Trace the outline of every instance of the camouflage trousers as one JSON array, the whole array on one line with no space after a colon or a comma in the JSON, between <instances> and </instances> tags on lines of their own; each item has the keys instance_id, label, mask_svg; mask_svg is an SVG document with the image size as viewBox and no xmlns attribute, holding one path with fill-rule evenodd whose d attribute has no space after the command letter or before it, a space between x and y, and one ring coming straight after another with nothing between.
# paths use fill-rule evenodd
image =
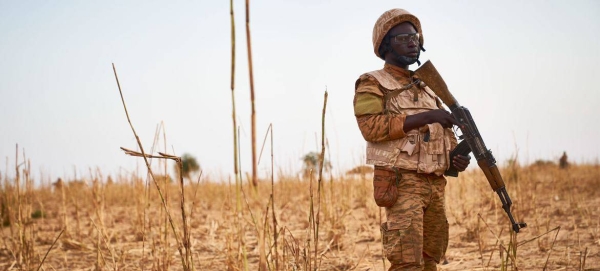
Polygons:
<instances>
[{"instance_id":1,"label":"camouflage trousers","mask_svg":"<svg viewBox=\"0 0 600 271\"><path fill-rule=\"evenodd\" d=\"M382 239L385 254L391 265L389 271L404 270L437 270L436 264L440 262L446 251L448 243L448 224L445 211L444 196L446 181L444 177L431 174L420 174L404 171L398 186L399 197L392 207L386 208L387 221L381 225Z\"/></svg>"}]
</instances>

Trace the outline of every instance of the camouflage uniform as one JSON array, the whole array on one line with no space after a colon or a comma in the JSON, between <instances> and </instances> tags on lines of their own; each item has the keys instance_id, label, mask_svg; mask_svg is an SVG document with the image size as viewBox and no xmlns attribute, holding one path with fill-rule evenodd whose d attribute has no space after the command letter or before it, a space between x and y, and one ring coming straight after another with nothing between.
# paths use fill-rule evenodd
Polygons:
<instances>
[{"instance_id":1,"label":"camouflage uniform","mask_svg":"<svg viewBox=\"0 0 600 271\"><path fill-rule=\"evenodd\" d=\"M389 270L436 270L436 263L439 263L445 253L448 243L448 223L446 217L444 203L444 190L446 183L445 177L430 174L403 173L398 186L399 196L397 202L391 207L386 209L387 221L381 225L382 241L386 256L392 265Z\"/></svg>"},{"instance_id":2,"label":"camouflage uniform","mask_svg":"<svg viewBox=\"0 0 600 271\"><path fill-rule=\"evenodd\" d=\"M439 123L430 124L404 133L403 127L406 116L442 108L441 102L430 88L422 82L412 72L390 64L385 64L383 69L366 73L360 76L355 86L354 109L360 131L367 142L367 163L375 166L373 183L377 192L381 183L394 183L393 191L398 197L386 207L387 221L381 225L382 240L386 256L392 265L389 270L437 270L436 266L445 254L448 242L448 225L445 212L444 199L444 192L446 181L443 174L449 165L449 151L456 146L457 141L451 129L442 127ZM414 16L403 10L397 9L383 14L374 30L375 53L379 56L377 49L379 42L375 33L381 31L387 32L392 27L404 21L410 21L421 34L420 22ZM386 25L379 24L383 17Z\"/></svg>"}]
</instances>

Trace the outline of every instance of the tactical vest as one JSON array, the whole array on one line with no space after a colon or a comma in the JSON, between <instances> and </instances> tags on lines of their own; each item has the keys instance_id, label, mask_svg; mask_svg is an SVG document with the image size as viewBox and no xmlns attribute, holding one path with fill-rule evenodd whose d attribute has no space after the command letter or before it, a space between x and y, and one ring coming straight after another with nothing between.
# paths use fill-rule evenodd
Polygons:
<instances>
[{"instance_id":1,"label":"tactical vest","mask_svg":"<svg viewBox=\"0 0 600 271\"><path fill-rule=\"evenodd\" d=\"M456 146L457 141L451 128L444 129L439 123L433 123L407 132L405 137L399 139L381 142L367 142L367 163L378 166L395 167L410 170L415 170L419 173L442 175L449 168L449 152ZM412 115L423 112L443 108L441 102L432 90L416 77L412 78L413 83L406 85L402 84L384 69L366 73L376 80L384 95L384 113Z\"/></svg>"}]
</instances>

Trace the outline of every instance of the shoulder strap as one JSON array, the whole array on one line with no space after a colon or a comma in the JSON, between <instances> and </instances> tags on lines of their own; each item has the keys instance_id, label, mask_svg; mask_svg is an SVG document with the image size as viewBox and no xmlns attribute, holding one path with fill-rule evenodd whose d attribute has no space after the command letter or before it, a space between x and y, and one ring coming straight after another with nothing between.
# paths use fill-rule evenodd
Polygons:
<instances>
[{"instance_id":1,"label":"shoulder strap","mask_svg":"<svg viewBox=\"0 0 600 271\"><path fill-rule=\"evenodd\" d=\"M386 71L382 69L378 70L369 72L367 73L372 76L378 81L381 86L388 90L393 91L397 89L399 89L403 87L403 85L398 82L393 76Z\"/></svg>"},{"instance_id":2,"label":"shoulder strap","mask_svg":"<svg viewBox=\"0 0 600 271\"><path fill-rule=\"evenodd\" d=\"M386 102L391 98L412 87L412 84L404 85L399 82L389 73L383 69L379 70L373 71L366 73L375 78L380 85L382 87L388 91L384 93L384 97Z\"/></svg>"}]
</instances>

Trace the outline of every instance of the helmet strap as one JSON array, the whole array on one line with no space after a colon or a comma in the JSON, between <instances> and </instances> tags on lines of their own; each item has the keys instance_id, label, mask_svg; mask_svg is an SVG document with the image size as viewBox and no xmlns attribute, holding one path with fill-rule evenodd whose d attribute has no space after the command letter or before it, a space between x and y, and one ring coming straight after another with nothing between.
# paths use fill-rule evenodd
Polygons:
<instances>
[{"instance_id":1,"label":"helmet strap","mask_svg":"<svg viewBox=\"0 0 600 271\"><path fill-rule=\"evenodd\" d=\"M419 43L420 50L424 52L426 51L424 47L420 44ZM418 65L419 67L421 64L420 59L419 61L418 56L416 61ZM420 52L419 55L420 57Z\"/></svg>"}]
</instances>

